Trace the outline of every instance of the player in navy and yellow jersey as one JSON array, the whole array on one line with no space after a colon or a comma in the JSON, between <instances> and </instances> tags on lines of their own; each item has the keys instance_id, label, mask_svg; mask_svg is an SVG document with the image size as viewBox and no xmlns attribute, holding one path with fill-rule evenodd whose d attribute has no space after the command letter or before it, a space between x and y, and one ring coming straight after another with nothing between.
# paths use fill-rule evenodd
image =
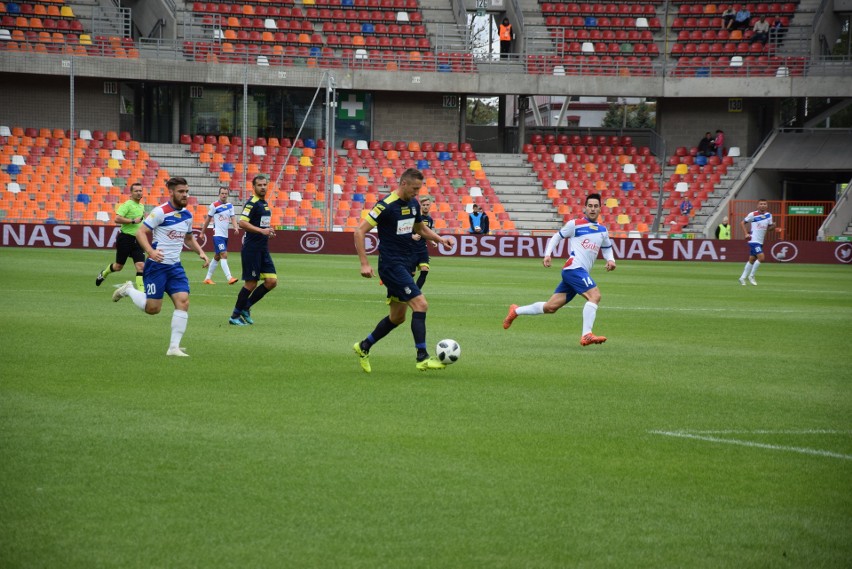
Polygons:
<instances>
[{"instance_id":1,"label":"player in navy and yellow jersey","mask_svg":"<svg viewBox=\"0 0 852 569\"><path fill-rule=\"evenodd\" d=\"M429 263L430 259L429 253L426 242L419 234L413 232L412 239L416 242L415 249L417 257L416 262L416 267L420 272L416 282L418 288L422 290L430 269ZM418 198L421 208L421 217L423 224L431 230L434 230L434 221L430 214L432 199L427 195L423 195Z\"/></svg>"},{"instance_id":2,"label":"player in navy and yellow jersey","mask_svg":"<svg viewBox=\"0 0 852 569\"><path fill-rule=\"evenodd\" d=\"M239 219L239 227L245 231L241 254L244 285L240 291L233 311L228 323L233 325L242 326L254 323L250 313L251 307L258 303L267 293L277 286L276 270L269 252L268 240L276 235L271 224L271 211L265 199L269 180L263 175L258 175L252 180L253 196L245 205ZM262 279L263 285L257 285Z\"/></svg>"},{"instance_id":3,"label":"player in navy and yellow jersey","mask_svg":"<svg viewBox=\"0 0 852 569\"><path fill-rule=\"evenodd\" d=\"M412 308L411 328L417 353L416 368L422 371L441 369L446 366L429 354L426 348L426 314L428 307L426 299L412 278L417 262L416 244L411 235L416 232L424 239L446 245L450 244L449 240L442 238L424 224L420 211L420 204L415 198L423 182L423 174L417 169L408 169L401 176L398 188L377 203L355 231L355 246L360 262L360 274L366 278L372 278L374 273L366 254L365 237L373 228L377 228L379 240L378 274L387 291L389 313L363 341L354 344L353 349L359 358L362 369L367 373L372 372L368 354L373 345L405 321L407 309Z\"/></svg>"},{"instance_id":4,"label":"player in navy and yellow jersey","mask_svg":"<svg viewBox=\"0 0 852 569\"><path fill-rule=\"evenodd\" d=\"M115 243L116 251L115 263L108 264L96 277L96 286L100 286L109 273L121 271L129 257L133 259L136 270L136 286L138 290L143 291L143 274L145 255L143 250L136 240L136 233L144 218L144 206L141 202L143 195L143 185L137 182L130 185L130 199L121 204L116 210L114 222L122 227Z\"/></svg>"}]
</instances>

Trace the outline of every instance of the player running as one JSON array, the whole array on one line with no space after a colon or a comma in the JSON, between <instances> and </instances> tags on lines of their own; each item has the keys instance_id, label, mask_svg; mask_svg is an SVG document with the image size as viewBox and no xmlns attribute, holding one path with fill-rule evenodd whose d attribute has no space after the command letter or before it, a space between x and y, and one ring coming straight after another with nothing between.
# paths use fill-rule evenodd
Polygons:
<instances>
[{"instance_id":1,"label":"player running","mask_svg":"<svg viewBox=\"0 0 852 569\"><path fill-rule=\"evenodd\" d=\"M569 239L569 256L562 269L562 281L556 288L551 298L545 302L538 302L525 306L511 305L508 314L503 322L503 328L508 329L519 315L534 315L555 313L577 295L583 296L587 301L583 308L583 324L580 345L602 344L608 339L603 336L595 336L592 331L601 297L600 290L589 274L600 250L606 262L606 271L615 270L616 266L610 240L606 228L597 221L601 212L601 194L594 193L587 196L584 209L585 217L568 221L550 240L546 248L543 265L550 268L552 254L557 244L564 239Z\"/></svg>"},{"instance_id":2,"label":"player running","mask_svg":"<svg viewBox=\"0 0 852 569\"><path fill-rule=\"evenodd\" d=\"M423 371L442 369L446 366L436 358L430 356L426 348L426 315L428 303L413 278L417 256L412 233L416 232L424 239L449 246L449 240L442 238L423 224L419 203L415 198L423 183L423 173L410 167L401 175L398 188L377 203L355 231L355 246L360 262L360 273L363 278L372 278L374 273L366 254L365 237L375 226L378 230L379 247L378 273L383 284L387 289L389 313L363 341L354 343L353 348L364 372L370 373L369 352L372 346L404 322L408 307L412 310L411 328L417 353L416 358L416 369Z\"/></svg>"},{"instance_id":3,"label":"player running","mask_svg":"<svg viewBox=\"0 0 852 569\"><path fill-rule=\"evenodd\" d=\"M175 307L171 323L171 336L167 356L188 357L179 344L187 328L190 286L179 256L185 244L197 253L207 268L209 260L195 238L192 229L192 214L185 208L188 202L189 190L186 180L182 178L171 178L166 183L170 196L169 202L154 208L137 231L136 238L148 256L144 268L145 293L136 290L130 280L125 283L114 292L113 301L117 302L128 295L136 306L148 314L155 315L161 311L164 294L169 294Z\"/></svg>"},{"instance_id":4,"label":"player running","mask_svg":"<svg viewBox=\"0 0 852 569\"><path fill-rule=\"evenodd\" d=\"M213 240L214 244L214 259L210 264L203 284L215 285L211 278L216 268L220 263L230 286L239 281L232 276L227 259L228 232L230 226L239 235L239 231L233 205L228 200L229 189L225 187L220 187L217 201L210 204L201 231L203 235L212 220L214 232Z\"/></svg>"},{"instance_id":5,"label":"player running","mask_svg":"<svg viewBox=\"0 0 852 569\"><path fill-rule=\"evenodd\" d=\"M741 285L746 286L746 277L752 285L757 286L755 275L759 266L764 260L763 244L767 231L774 229L776 225L773 220L772 214L768 212L768 203L766 199L759 199L757 211L750 212L740 223L749 245L750 255L739 281ZM746 223L751 223L751 231L747 230Z\"/></svg>"}]
</instances>

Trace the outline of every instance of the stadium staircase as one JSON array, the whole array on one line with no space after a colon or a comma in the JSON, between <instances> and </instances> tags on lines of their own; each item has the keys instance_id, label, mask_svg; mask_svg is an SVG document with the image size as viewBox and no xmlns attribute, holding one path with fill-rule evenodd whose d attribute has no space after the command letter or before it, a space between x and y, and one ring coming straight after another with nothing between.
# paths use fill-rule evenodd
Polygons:
<instances>
[{"instance_id":1,"label":"stadium staircase","mask_svg":"<svg viewBox=\"0 0 852 569\"><path fill-rule=\"evenodd\" d=\"M524 159L521 154L479 154L478 157L495 193L506 211L507 219L511 219L517 231L556 230L563 220L556 214L551 203L531 167ZM487 212L493 218L492 212Z\"/></svg>"},{"instance_id":2,"label":"stadium staircase","mask_svg":"<svg viewBox=\"0 0 852 569\"><path fill-rule=\"evenodd\" d=\"M183 146L175 144L141 143L142 147L154 161L174 176L185 178L189 186L191 198L195 198L201 204L208 204L217 197L218 193L219 182L217 174L211 173L207 167L200 163L197 156L187 152Z\"/></svg>"}]
</instances>

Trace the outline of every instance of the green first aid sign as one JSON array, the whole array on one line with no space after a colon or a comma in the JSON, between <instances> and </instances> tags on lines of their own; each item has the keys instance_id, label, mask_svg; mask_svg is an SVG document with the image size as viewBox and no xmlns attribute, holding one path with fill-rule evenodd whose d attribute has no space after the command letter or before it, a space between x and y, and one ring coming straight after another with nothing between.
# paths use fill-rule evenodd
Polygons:
<instances>
[{"instance_id":1,"label":"green first aid sign","mask_svg":"<svg viewBox=\"0 0 852 569\"><path fill-rule=\"evenodd\" d=\"M363 120L365 117L365 98L364 94L356 93L341 94L341 96L338 107L338 118L346 120Z\"/></svg>"}]
</instances>

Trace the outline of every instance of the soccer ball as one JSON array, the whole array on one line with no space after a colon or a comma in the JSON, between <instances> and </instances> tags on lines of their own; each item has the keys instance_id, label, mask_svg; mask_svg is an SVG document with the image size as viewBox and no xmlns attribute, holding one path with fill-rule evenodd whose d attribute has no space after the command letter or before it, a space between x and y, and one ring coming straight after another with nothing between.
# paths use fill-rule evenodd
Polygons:
<instances>
[{"instance_id":1,"label":"soccer ball","mask_svg":"<svg viewBox=\"0 0 852 569\"><path fill-rule=\"evenodd\" d=\"M449 339L445 339L438 342L436 349L437 357L439 361L447 365L454 363L459 359L461 351L459 344L455 340Z\"/></svg>"}]
</instances>

